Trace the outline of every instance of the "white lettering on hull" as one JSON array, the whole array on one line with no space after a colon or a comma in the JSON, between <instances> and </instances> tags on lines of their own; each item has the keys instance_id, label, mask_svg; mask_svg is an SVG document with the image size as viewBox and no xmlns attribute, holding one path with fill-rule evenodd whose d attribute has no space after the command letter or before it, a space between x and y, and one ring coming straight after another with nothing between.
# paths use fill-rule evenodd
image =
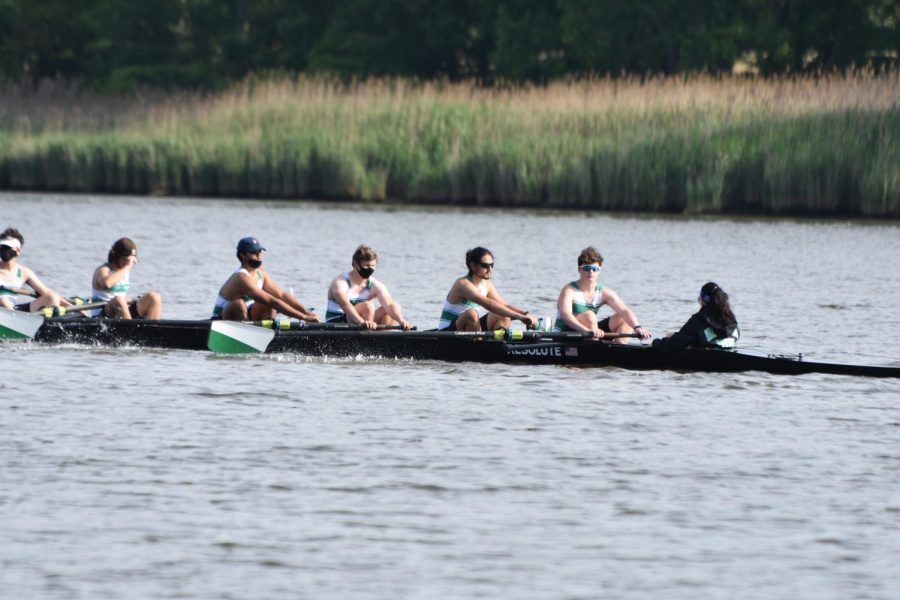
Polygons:
<instances>
[{"instance_id":1,"label":"white lettering on hull","mask_svg":"<svg viewBox=\"0 0 900 600\"><path fill-rule=\"evenodd\" d=\"M508 354L519 356L530 356L553 357L561 357L563 356L561 347L556 346L551 347L537 348L508 348Z\"/></svg>"}]
</instances>

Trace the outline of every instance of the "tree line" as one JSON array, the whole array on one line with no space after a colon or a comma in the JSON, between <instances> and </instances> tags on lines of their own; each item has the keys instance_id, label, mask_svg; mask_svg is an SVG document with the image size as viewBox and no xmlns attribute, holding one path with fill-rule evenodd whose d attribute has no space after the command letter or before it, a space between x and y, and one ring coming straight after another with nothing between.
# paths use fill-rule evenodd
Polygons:
<instances>
[{"instance_id":1,"label":"tree line","mask_svg":"<svg viewBox=\"0 0 900 600\"><path fill-rule=\"evenodd\" d=\"M900 65L900 2L889 0L147 0L0 0L0 80L37 83L50 78L110 91L122 91L141 86L214 89L257 72L326 73L342 77L398 76L423 79L474 80L482 82L542 83L568 77L672 74L689 72L730 73L737 63L763 75L811 73L863 67L888 68Z\"/></svg>"}]
</instances>

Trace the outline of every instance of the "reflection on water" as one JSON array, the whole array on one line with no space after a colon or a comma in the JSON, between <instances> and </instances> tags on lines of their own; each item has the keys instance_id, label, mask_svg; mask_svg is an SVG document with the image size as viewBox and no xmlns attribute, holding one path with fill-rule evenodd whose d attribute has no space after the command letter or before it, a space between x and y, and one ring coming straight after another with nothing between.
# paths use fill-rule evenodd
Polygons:
<instances>
[{"instance_id":1,"label":"reflection on water","mask_svg":"<svg viewBox=\"0 0 900 600\"><path fill-rule=\"evenodd\" d=\"M291 598L304 597L679 598L720 597L811 598L893 598L900 584L894 568L900 558L899 382L838 377L649 373L614 370L270 356L228 357L177 351L7 345L0 347L0 589L2 598ZM550 312L559 287L575 277L574 262L580 247L597 243L605 256L603 277L656 333L675 327L695 309L696 288L710 278L731 292L748 347L774 352L802 351L811 359L897 364L900 358L900 318L890 299L900 296L892 262L900 253L897 225L701 219L693 220L491 211L367 209L304 204L5 195L0 200L6 222L23 230L27 244L23 261L61 292L86 291L91 273L116 237L131 236L142 248L132 287L162 292L168 317L204 317L222 280L234 268L233 245L242 235L256 235L268 246L267 266L275 277L322 311L327 284L361 241L373 245L381 255L378 273L420 327L432 327L467 247L485 243L495 251L497 285L509 300L540 313Z\"/></svg>"}]
</instances>

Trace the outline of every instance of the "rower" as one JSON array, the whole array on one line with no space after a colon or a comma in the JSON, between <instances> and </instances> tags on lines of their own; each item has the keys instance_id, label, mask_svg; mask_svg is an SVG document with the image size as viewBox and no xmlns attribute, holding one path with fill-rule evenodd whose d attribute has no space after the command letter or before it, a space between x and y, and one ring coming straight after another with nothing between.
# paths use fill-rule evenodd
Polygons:
<instances>
[{"instance_id":1,"label":"rower","mask_svg":"<svg viewBox=\"0 0 900 600\"><path fill-rule=\"evenodd\" d=\"M494 258L492 253L484 247L476 247L466 253L466 264L468 268L468 274L455 280L446 298L438 326L438 330L455 331L490 331L510 328L513 320L519 320L529 327L535 327L539 319L527 311L510 304L500 295L491 281L494 267Z\"/></svg>"},{"instance_id":2,"label":"rower","mask_svg":"<svg viewBox=\"0 0 900 600\"><path fill-rule=\"evenodd\" d=\"M161 318L162 302L160 294L154 291L146 293L135 299L127 295L130 285L130 272L138 262L137 247L135 242L128 238L121 238L115 241L108 253L107 261L96 269L92 278L92 302L107 302L104 307L91 311L90 316L101 316L126 319L139 318L157 320Z\"/></svg>"},{"instance_id":3,"label":"rower","mask_svg":"<svg viewBox=\"0 0 900 600\"><path fill-rule=\"evenodd\" d=\"M671 352L691 346L708 347L735 348L741 334L734 314L730 306L728 294L713 282L708 282L701 287L698 298L701 308L682 327L678 332L672 333L661 339L654 340L653 346L664 352Z\"/></svg>"},{"instance_id":4,"label":"rower","mask_svg":"<svg viewBox=\"0 0 900 600\"><path fill-rule=\"evenodd\" d=\"M329 286L326 323L347 323L358 324L363 329L375 329L379 326L399 326L404 330L412 329L413 325L404 319L401 306L392 298L385 285L376 279L373 275L377 265L378 256L372 248L361 244L352 255L351 270L338 275ZM376 309L375 300L379 305Z\"/></svg>"},{"instance_id":5,"label":"rower","mask_svg":"<svg viewBox=\"0 0 900 600\"><path fill-rule=\"evenodd\" d=\"M236 255L241 265L226 281L220 289L212 314L212 319L237 320L260 320L273 318L278 313L306 321L317 322L319 318L291 294L279 287L262 267L262 253L266 250L255 237L245 237L238 242Z\"/></svg>"},{"instance_id":6,"label":"rower","mask_svg":"<svg viewBox=\"0 0 900 600\"><path fill-rule=\"evenodd\" d=\"M643 340L651 337L651 332L640 325L634 313L611 288L606 287L598 281L604 257L591 245L581 251L577 259L579 279L571 282L562 288L558 296L556 320L554 324L554 331L577 331L592 332L594 339L602 339L605 333L636 334ZM615 313L598 322L598 312L602 305L608 305ZM625 343L624 339L619 343Z\"/></svg>"},{"instance_id":7,"label":"rower","mask_svg":"<svg viewBox=\"0 0 900 600\"><path fill-rule=\"evenodd\" d=\"M45 286L32 270L18 263L18 258L22 252L24 244L24 237L16 228L8 228L0 234L0 307L28 312L36 312L46 307L51 307L57 309L61 306L71 306L70 302L60 296L53 290ZM26 285L30 287L36 298L16 305L15 300L18 295L33 295L23 287Z\"/></svg>"}]
</instances>

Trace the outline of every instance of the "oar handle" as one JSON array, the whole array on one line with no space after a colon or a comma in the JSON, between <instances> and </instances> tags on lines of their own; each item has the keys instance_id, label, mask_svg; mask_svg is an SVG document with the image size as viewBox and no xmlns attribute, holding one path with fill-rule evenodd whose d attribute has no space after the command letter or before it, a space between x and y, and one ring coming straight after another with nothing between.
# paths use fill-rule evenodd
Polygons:
<instances>
[{"instance_id":1,"label":"oar handle","mask_svg":"<svg viewBox=\"0 0 900 600\"><path fill-rule=\"evenodd\" d=\"M98 302L66 307L44 307L40 312L45 318L65 316L65 315L104 307L108 303L105 301Z\"/></svg>"}]
</instances>

